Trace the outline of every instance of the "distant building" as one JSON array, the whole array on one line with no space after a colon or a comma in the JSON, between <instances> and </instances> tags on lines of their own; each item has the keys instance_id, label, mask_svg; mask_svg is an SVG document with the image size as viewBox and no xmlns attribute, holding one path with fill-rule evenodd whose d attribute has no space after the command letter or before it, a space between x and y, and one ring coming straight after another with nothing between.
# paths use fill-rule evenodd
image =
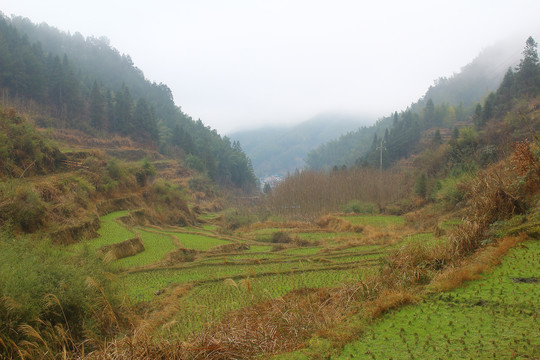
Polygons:
<instances>
[{"instance_id":1,"label":"distant building","mask_svg":"<svg viewBox=\"0 0 540 360\"><path fill-rule=\"evenodd\" d=\"M269 185L272 189L276 187L279 183L283 181L283 176L279 175L271 175L260 179L260 183L262 188L264 188L265 184L269 184Z\"/></svg>"}]
</instances>

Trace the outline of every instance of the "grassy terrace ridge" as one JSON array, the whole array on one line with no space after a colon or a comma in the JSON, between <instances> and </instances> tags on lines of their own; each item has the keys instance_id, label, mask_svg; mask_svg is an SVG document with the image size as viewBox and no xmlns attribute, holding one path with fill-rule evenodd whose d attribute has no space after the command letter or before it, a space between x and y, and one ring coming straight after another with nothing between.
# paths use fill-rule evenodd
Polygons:
<instances>
[{"instance_id":1,"label":"grassy terrace ridge","mask_svg":"<svg viewBox=\"0 0 540 360\"><path fill-rule=\"evenodd\" d=\"M137 228L136 231L141 238L145 247L144 251L136 255L117 260L119 265L125 268L148 265L160 261L168 253L176 249L177 247L171 235L169 235L151 230L151 231L141 228Z\"/></svg>"},{"instance_id":2,"label":"grassy terrace ridge","mask_svg":"<svg viewBox=\"0 0 540 360\"><path fill-rule=\"evenodd\" d=\"M129 210L124 210L122 211L113 212L100 217L101 224L98 231L99 237L95 239L83 241L73 245L70 248L74 250L80 250L83 246L87 246L92 250L96 250L103 246L118 243L126 240L135 236L135 233L116 221L117 219L129 214Z\"/></svg>"}]
</instances>

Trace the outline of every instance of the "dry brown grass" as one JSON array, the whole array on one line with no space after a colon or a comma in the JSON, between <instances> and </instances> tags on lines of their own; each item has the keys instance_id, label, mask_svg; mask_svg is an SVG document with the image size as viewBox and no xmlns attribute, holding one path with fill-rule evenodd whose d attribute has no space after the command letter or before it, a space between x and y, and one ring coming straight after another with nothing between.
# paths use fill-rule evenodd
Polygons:
<instances>
[{"instance_id":1,"label":"dry brown grass","mask_svg":"<svg viewBox=\"0 0 540 360\"><path fill-rule=\"evenodd\" d=\"M97 137L92 136L75 129L54 129L50 130L52 138L63 143L81 147L98 148L110 148L108 149L116 148L135 149L139 147L130 138L117 135L109 138Z\"/></svg>"},{"instance_id":2,"label":"dry brown grass","mask_svg":"<svg viewBox=\"0 0 540 360\"><path fill-rule=\"evenodd\" d=\"M117 243L109 245L103 246L98 250L98 253L102 254L108 261L112 261L135 255L145 250L145 248L141 238L139 236Z\"/></svg>"},{"instance_id":3,"label":"dry brown grass","mask_svg":"<svg viewBox=\"0 0 540 360\"><path fill-rule=\"evenodd\" d=\"M264 222L259 222L247 225L238 229L239 232L250 232L263 229L270 228L278 228L282 229L287 228L287 229L308 230L313 230L314 226L311 222L293 221L280 222L270 221L266 221Z\"/></svg>"},{"instance_id":4,"label":"dry brown grass","mask_svg":"<svg viewBox=\"0 0 540 360\"><path fill-rule=\"evenodd\" d=\"M157 300L152 303L151 307L147 309L143 320L140 321L137 325L138 333L143 332L151 334L156 332L157 329L166 330L171 328L176 322L173 317L180 311L180 304L179 300L187 294L192 288L192 284L182 284L182 285L171 287L164 289Z\"/></svg>"},{"instance_id":5,"label":"dry brown grass","mask_svg":"<svg viewBox=\"0 0 540 360\"><path fill-rule=\"evenodd\" d=\"M240 243L235 243L219 245L214 247L209 250L210 253L230 253L242 251L247 250L249 250L250 246L249 244L238 242Z\"/></svg>"},{"instance_id":6,"label":"dry brown grass","mask_svg":"<svg viewBox=\"0 0 540 360\"><path fill-rule=\"evenodd\" d=\"M474 280L480 277L480 275L495 266L499 264L502 258L510 249L526 239L527 235L524 233L519 236L505 237L493 245L486 248L470 257L465 259L460 263L450 267L437 274L430 285L430 289L436 291L449 291L462 285L464 282Z\"/></svg>"},{"instance_id":7,"label":"dry brown grass","mask_svg":"<svg viewBox=\"0 0 540 360\"><path fill-rule=\"evenodd\" d=\"M221 321L212 325L182 343L172 340L158 340L149 335L147 329L140 328L129 337L104 343L96 350L84 355L84 359L252 359L263 354L270 354L297 349L318 329L322 329L341 320L354 309L354 301L358 293L358 288L344 287L337 289L302 290L295 291L281 298L264 302L249 308L236 311L229 314ZM169 304L166 299L167 304L164 309L157 312L158 318L167 319L174 311L174 305ZM179 291L181 297L184 292ZM163 323L162 319L156 323Z\"/></svg>"},{"instance_id":8,"label":"dry brown grass","mask_svg":"<svg viewBox=\"0 0 540 360\"><path fill-rule=\"evenodd\" d=\"M366 316L371 319L375 319L390 310L395 309L407 304L415 303L419 298L418 294L414 294L409 290L402 289L396 290L388 290L388 289L381 292L377 298L365 304L364 309Z\"/></svg>"},{"instance_id":9,"label":"dry brown grass","mask_svg":"<svg viewBox=\"0 0 540 360\"><path fill-rule=\"evenodd\" d=\"M449 236L452 246L452 251L455 257L460 257L471 254L480 246L486 237L490 224L496 221L505 220L512 216L523 212L523 197L519 190L515 174L509 167L508 162L501 162L480 172L465 185L466 195L469 204L465 210L463 224L451 231Z\"/></svg>"},{"instance_id":10,"label":"dry brown grass","mask_svg":"<svg viewBox=\"0 0 540 360\"><path fill-rule=\"evenodd\" d=\"M319 218L315 223L321 228L338 232L354 232L359 233L363 231L363 226L355 225L352 224L348 221L338 217L330 215L326 215Z\"/></svg>"},{"instance_id":11,"label":"dry brown grass","mask_svg":"<svg viewBox=\"0 0 540 360\"><path fill-rule=\"evenodd\" d=\"M388 288L406 288L412 285L429 283L436 272L442 269L453 261L452 254L448 250L448 246L446 243L435 245L428 245L421 243L408 243L386 257L386 264L382 270L382 280Z\"/></svg>"},{"instance_id":12,"label":"dry brown grass","mask_svg":"<svg viewBox=\"0 0 540 360\"><path fill-rule=\"evenodd\" d=\"M411 190L410 180L405 172L390 170L384 172L382 179L378 170L367 168L342 171L335 173L325 173L310 171L304 171L299 174L287 178L264 199L262 206L274 215L278 215L290 219L312 220L327 213L339 211L341 207L354 199L363 202L375 203L382 207L398 201L409 194Z\"/></svg>"}]
</instances>

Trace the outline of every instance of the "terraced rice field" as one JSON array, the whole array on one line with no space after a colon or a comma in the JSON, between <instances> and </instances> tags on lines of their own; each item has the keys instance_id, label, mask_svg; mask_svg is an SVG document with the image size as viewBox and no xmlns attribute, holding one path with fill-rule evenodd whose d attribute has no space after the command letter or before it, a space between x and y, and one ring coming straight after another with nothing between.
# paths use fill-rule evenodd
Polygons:
<instances>
[{"instance_id":1,"label":"terraced rice field","mask_svg":"<svg viewBox=\"0 0 540 360\"><path fill-rule=\"evenodd\" d=\"M519 247L512 249L501 265L479 280L471 282L453 291L434 295L418 305L411 305L383 317L372 326L361 340L347 345L341 354L335 359L367 358L378 359L425 359L429 358L460 359L538 359L540 355L540 329L537 318L540 293L538 278L540 271L540 241L530 240Z\"/></svg>"},{"instance_id":2,"label":"terraced rice field","mask_svg":"<svg viewBox=\"0 0 540 360\"><path fill-rule=\"evenodd\" d=\"M207 323L218 320L228 312L266 300L282 296L293 290L337 286L345 282L355 282L377 271L381 260L391 247L382 238L380 244L373 241L363 244L362 239L370 234L351 232L335 232L315 226L304 226L300 229L285 227L276 227L275 223L266 228L259 226L256 231L238 232L231 236L223 236L214 231L218 225L206 224L204 228L173 228L167 229L135 227L130 230L114 219L125 216L128 212L117 212L102 217L101 237L87 243L94 250L104 245L122 241L136 234L140 236L146 248L139 254L115 261L122 271L120 276L123 286L134 303L158 300L173 294L176 287L182 286L191 289L178 300L179 310L173 320L174 326L167 328L182 338L199 329ZM346 216L346 220L359 225L367 225L376 230L391 228L395 231L403 231L405 240L407 232L402 218L391 216ZM287 232L292 239L291 243L275 244L271 242L272 235L279 231ZM169 255L172 251L191 252L190 258L171 261ZM433 239L433 233L407 237L407 241L423 241Z\"/></svg>"}]
</instances>

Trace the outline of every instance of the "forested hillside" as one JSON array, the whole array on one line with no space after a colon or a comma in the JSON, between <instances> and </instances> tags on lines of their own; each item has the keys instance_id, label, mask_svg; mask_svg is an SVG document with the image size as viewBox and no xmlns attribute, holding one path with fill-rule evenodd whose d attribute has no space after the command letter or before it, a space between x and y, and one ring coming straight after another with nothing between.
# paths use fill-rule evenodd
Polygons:
<instances>
[{"instance_id":1,"label":"forested hillside","mask_svg":"<svg viewBox=\"0 0 540 360\"><path fill-rule=\"evenodd\" d=\"M24 18L9 18L0 15L0 82L1 102L6 105L16 105L34 114L36 126L79 129L87 133L106 137L116 135L128 136L147 147L158 149L162 153L183 159L188 166L205 174L218 183L246 189L253 188L256 182L250 162L238 143L234 143L203 124L200 120L195 121L175 105L171 91L166 85L154 83L145 78L143 72L134 65L130 57L111 47L106 38L84 37L78 33L71 35L44 24L37 25Z\"/></svg>"},{"instance_id":2,"label":"forested hillside","mask_svg":"<svg viewBox=\"0 0 540 360\"><path fill-rule=\"evenodd\" d=\"M526 42L522 59L515 69L509 68L496 91L490 93L482 103L477 103L472 112L472 107L465 109L461 103L455 107L446 103L435 105L432 100L428 99L425 106L418 112L410 110L394 115L392 127L386 129L382 138L374 137L371 147L365 155L356 161L359 166L380 166L387 167L399 160L428 149L435 149L443 143L443 133L449 136L453 147L454 158L460 157L460 163L465 158L473 156L482 157L484 163L495 160L494 146L500 143L503 129L496 126L492 119L504 119L509 129L508 133L516 137L514 121L510 117L514 115L508 113L516 104L517 99L535 97L539 94L538 82L540 74L538 67L537 45L533 38L529 37ZM488 135L488 139L479 143L474 142L475 133L481 130Z\"/></svg>"},{"instance_id":3,"label":"forested hillside","mask_svg":"<svg viewBox=\"0 0 540 360\"><path fill-rule=\"evenodd\" d=\"M305 159L308 169L328 171L334 167L351 166L357 164L379 166L380 156L375 156L374 150L378 148L382 139L385 150L383 154L383 166L387 166L398 158L404 158L418 150L417 146L421 136L421 131L434 127L445 129L452 129L456 126L461 126L474 115L477 106L490 92L496 90L509 67L516 65L519 60L521 44L516 42L510 44L500 43L484 50L469 64L462 68L460 72L448 78L439 78L427 91L423 97L406 109L381 118L372 126L366 127L350 132L311 151ZM442 133L449 133L443 129Z\"/></svg>"}]
</instances>

